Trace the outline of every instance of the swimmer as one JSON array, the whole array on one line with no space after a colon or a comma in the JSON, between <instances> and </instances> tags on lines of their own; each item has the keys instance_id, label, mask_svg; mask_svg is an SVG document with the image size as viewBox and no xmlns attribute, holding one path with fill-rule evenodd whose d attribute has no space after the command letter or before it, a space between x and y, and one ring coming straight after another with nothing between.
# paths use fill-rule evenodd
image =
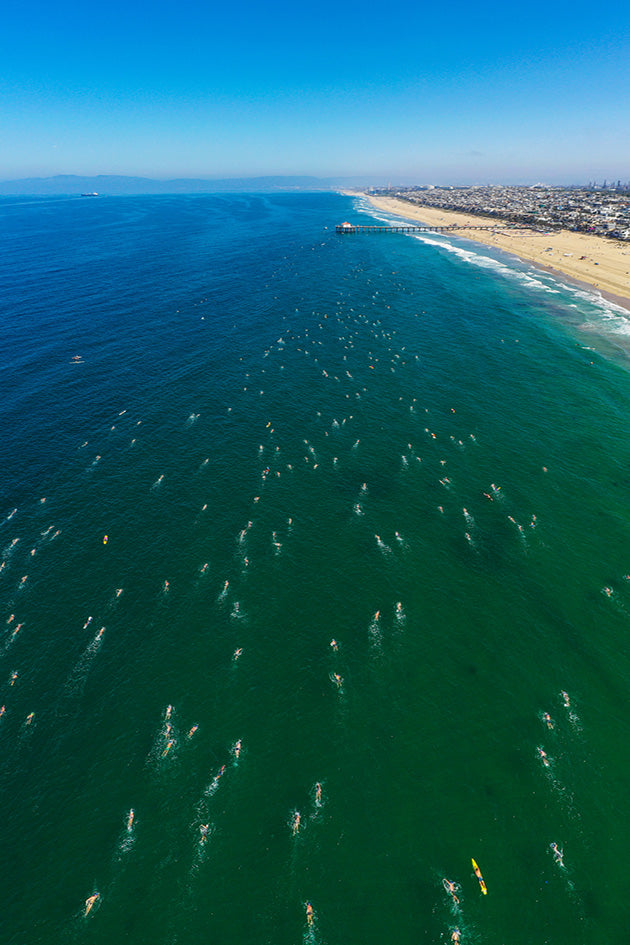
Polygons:
<instances>
[{"instance_id":1,"label":"swimmer","mask_svg":"<svg viewBox=\"0 0 630 945\"><path fill-rule=\"evenodd\" d=\"M3 704L0 708L0 718L5 714L6 710L6 706L4 705Z\"/></svg>"},{"instance_id":2,"label":"swimmer","mask_svg":"<svg viewBox=\"0 0 630 945\"><path fill-rule=\"evenodd\" d=\"M166 746L162 753L162 758L166 757L166 756L174 744L174 739L168 739Z\"/></svg>"},{"instance_id":3,"label":"swimmer","mask_svg":"<svg viewBox=\"0 0 630 945\"><path fill-rule=\"evenodd\" d=\"M173 711L173 707L170 703L166 708L165 715L165 719L168 720L170 719Z\"/></svg>"},{"instance_id":4,"label":"swimmer","mask_svg":"<svg viewBox=\"0 0 630 945\"><path fill-rule=\"evenodd\" d=\"M105 546L108 542L108 536L106 533L103 537L103 543Z\"/></svg>"},{"instance_id":5,"label":"swimmer","mask_svg":"<svg viewBox=\"0 0 630 945\"><path fill-rule=\"evenodd\" d=\"M546 753L539 745L536 749L542 762L545 767L549 767L550 764L549 759Z\"/></svg>"},{"instance_id":6,"label":"swimmer","mask_svg":"<svg viewBox=\"0 0 630 945\"><path fill-rule=\"evenodd\" d=\"M543 721L544 721L549 729L553 729L554 727L553 721L550 716L548 712L544 712L542 716Z\"/></svg>"},{"instance_id":7,"label":"swimmer","mask_svg":"<svg viewBox=\"0 0 630 945\"><path fill-rule=\"evenodd\" d=\"M34 718L35 713L31 712L27 717L25 721L25 725L30 726Z\"/></svg>"},{"instance_id":8,"label":"swimmer","mask_svg":"<svg viewBox=\"0 0 630 945\"><path fill-rule=\"evenodd\" d=\"M315 802L318 806L321 805L322 799L322 786L320 782L316 782L315 787Z\"/></svg>"},{"instance_id":9,"label":"swimmer","mask_svg":"<svg viewBox=\"0 0 630 945\"><path fill-rule=\"evenodd\" d=\"M208 824L201 824L200 827L200 836L199 843L202 844L207 841L208 833L210 825Z\"/></svg>"},{"instance_id":10,"label":"swimmer","mask_svg":"<svg viewBox=\"0 0 630 945\"><path fill-rule=\"evenodd\" d=\"M234 652L233 656L233 660L236 661L239 659L243 652L243 648L239 647Z\"/></svg>"},{"instance_id":11,"label":"swimmer","mask_svg":"<svg viewBox=\"0 0 630 945\"><path fill-rule=\"evenodd\" d=\"M194 724L189 731L187 735L187 739L191 739L198 729L199 728L198 724Z\"/></svg>"},{"instance_id":12,"label":"swimmer","mask_svg":"<svg viewBox=\"0 0 630 945\"><path fill-rule=\"evenodd\" d=\"M135 815L134 810L135 809L130 809L128 816L127 823L127 832L131 832L133 825Z\"/></svg>"},{"instance_id":13,"label":"swimmer","mask_svg":"<svg viewBox=\"0 0 630 945\"><path fill-rule=\"evenodd\" d=\"M84 916L87 917L95 904L100 898L100 893L97 892L91 896L86 899L85 904L85 911Z\"/></svg>"},{"instance_id":14,"label":"swimmer","mask_svg":"<svg viewBox=\"0 0 630 945\"><path fill-rule=\"evenodd\" d=\"M84 631L89 625L92 621L92 616L89 616L83 626Z\"/></svg>"},{"instance_id":15,"label":"swimmer","mask_svg":"<svg viewBox=\"0 0 630 945\"><path fill-rule=\"evenodd\" d=\"M447 891L452 898L455 905L459 904L459 900L456 894L456 887L455 883L445 878L442 879L444 889Z\"/></svg>"},{"instance_id":16,"label":"swimmer","mask_svg":"<svg viewBox=\"0 0 630 945\"><path fill-rule=\"evenodd\" d=\"M306 902L305 906L306 916L307 922L309 926L312 926L314 918L314 911L311 902Z\"/></svg>"},{"instance_id":17,"label":"swimmer","mask_svg":"<svg viewBox=\"0 0 630 945\"><path fill-rule=\"evenodd\" d=\"M241 752L242 747L242 743L240 739L234 744L232 751L236 760L238 760L239 757Z\"/></svg>"},{"instance_id":18,"label":"swimmer","mask_svg":"<svg viewBox=\"0 0 630 945\"><path fill-rule=\"evenodd\" d=\"M13 671L10 678L9 685L13 686L17 680L18 676L18 672L17 671Z\"/></svg>"},{"instance_id":19,"label":"swimmer","mask_svg":"<svg viewBox=\"0 0 630 945\"><path fill-rule=\"evenodd\" d=\"M166 580L165 579L163 586L163 591L166 592L168 591L170 586L168 581Z\"/></svg>"},{"instance_id":20,"label":"swimmer","mask_svg":"<svg viewBox=\"0 0 630 945\"><path fill-rule=\"evenodd\" d=\"M299 831L301 821L301 817L300 812L296 811L293 816L292 823L292 835L296 835Z\"/></svg>"},{"instance_id":21,"label":"swimmer","mask_svg":"<svg viewBox=\"0 0 630 945\"><path fill-rule=\"evenodd\" d=\"M336 684L338 689L341 689L343 683L343 679L338 673L334 673L333 676L333 680Z\"/></svg>"},{"instance_id":22,"label":"swimmer","mask_svg":"<svg viewBox=\"0 0 630 945\"><path fill-rule=\"evenodd\" d=\"M561 695L563 700L563 703L566 708L570 708L570 701L568 693L565 691L561 691Z\"/></svg>"},{"instance_id":23,"label":"swimmer","mask_svg":"<svg viewBox=\"0 0 630 945\"><path fill-rule=\"evenodd\" d=\"M212 779L206 789L204 793L208 795L214 794L218 787L221 778L225 770L225 765L223 765Z\"/></svg>"},{"instance_id":24,"label":"swimmer","mask_svg":"<svg viewBox=\"0 0 630 945\"><path fill-rule=\"evenodd\" d=\"M460 932L458 928L454 928L451 934L451 941L456 944L461 942L460 936Z\"/></svg>"},{"instance_id":25,"label":"swimmer","mask_svg":"<svg viewBox=\"0 0 630 945\"><path fill-rule=\"evenodd\" d=\"M338 643L334 638L330 641L330 645L333 650L333 651L337 652L338 650Z\"/></svg>"},{"instance_id":26,"label":"swimmer","mask_svg":"<svg viewBox=\"0 0 630 945\"><path fill-rule=\"evenodd\" d=\"M550 845L550 849L552 850L554 857L555 862L559 863L560 867L564 867L563 858L563 850L559 849L556 843L552 842Z\"/></svg>"}]
</instances>

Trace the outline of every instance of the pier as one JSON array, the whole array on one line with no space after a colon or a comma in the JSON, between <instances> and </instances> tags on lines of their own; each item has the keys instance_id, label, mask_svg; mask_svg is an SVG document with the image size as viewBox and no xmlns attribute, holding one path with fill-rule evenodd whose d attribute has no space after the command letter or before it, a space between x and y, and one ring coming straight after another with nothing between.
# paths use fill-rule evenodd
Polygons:
<instances>
[{"instance_id":1,"label":"pier","mask_svg":"<svg viewBox=\"0 0 630 945\"><path fill-rule=\"evenodd\" d=\"M453 224L445 226L412 225L402 224L394 225L360 224L343 223L336 226L336 232L345 234L374 232L381 233L428 233L433 232L446 233L461 230L480 230L489 231L514 228L505 224L487 225L473 225ZM518 229L525 229L521 225Z\"/></svg>"}]
</instances>

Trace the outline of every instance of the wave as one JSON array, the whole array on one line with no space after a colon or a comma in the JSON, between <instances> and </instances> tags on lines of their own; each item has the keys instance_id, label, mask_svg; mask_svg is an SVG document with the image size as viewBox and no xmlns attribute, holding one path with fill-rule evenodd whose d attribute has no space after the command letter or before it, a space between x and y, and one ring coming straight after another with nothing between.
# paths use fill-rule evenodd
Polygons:
<instances>
[{"instance_id":1,"label":"wave","mask_svg":"<svg viewBox=\"0 0 630 945\"><path fill-rule=\"evenodd\" d=\"M561 276L549 274L510 251L486 246L481 251L460 245L453 240L467 238L435 234L405 234L426 245L436 247L452 254L468 264L482 268L532 289L551 295L567 297L574 301L567 304L581 310L587 321L579 326L582 330L593 331L604 328L600 320L605 320L605 334L630 336L630 313L622 306L603 297L595 286L591 289L564 282ZM374 209L365 198L357 198L356 207L357 212L365 213L387 225L415 222ZM511 256L515 261L510 265L504 261L503 256ZM585 304L591 310L583 311ZM487 252L497 252L497 257Z\"/></svg>"}]
</instances>

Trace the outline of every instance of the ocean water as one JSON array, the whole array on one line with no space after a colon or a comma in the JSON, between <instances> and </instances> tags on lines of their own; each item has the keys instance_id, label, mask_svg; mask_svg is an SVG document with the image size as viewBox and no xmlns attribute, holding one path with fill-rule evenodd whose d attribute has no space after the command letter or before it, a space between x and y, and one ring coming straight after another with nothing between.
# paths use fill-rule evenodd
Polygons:
<instances>
[{"instance_id":1,"label":"ocean water","mask_svg":"<svg viewBox=\"0 0 630 945\"><path fill-rule=\"evenodd\" d=\"M12 945L249 943L283 945L449 943L458 929L462 945L596 945L627 940L626 825L630 659L630 407L629 316L608 303L484 247L436 236L336 235L334 224L371 212L360 200L335 194L7 199L0 201L1 430L0 503L0 715L3 875L0 885L1 940ZM471 859L478 862L489 892L482 896Z\"/></svg>"}]
</instances>

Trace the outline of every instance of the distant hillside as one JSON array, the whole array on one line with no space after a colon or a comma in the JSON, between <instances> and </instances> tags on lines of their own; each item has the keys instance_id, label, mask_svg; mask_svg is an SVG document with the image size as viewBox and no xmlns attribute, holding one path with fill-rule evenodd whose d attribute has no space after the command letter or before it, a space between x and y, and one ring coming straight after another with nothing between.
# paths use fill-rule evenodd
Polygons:
<instances>
[{"instance_id":1,"label":"distant hillside","mask_svg":"<svg viewBox=\"0 0 630 945\"><path fill-rule=\"evenodd\" d=\"M365 187L370 183L377 186L382 182L372 179L368 181L356 178L320 178L304 176L270 176L250 178L216 179L188 179L184 178L165 180L113 175L100 175L93 177L69 175L59 175L46 178L27 178L15 180L0 181L0 195L72 195L95 192L102 195L163 194L242 192L330 191L342 188Z\"/></svg>"}]
</instances>

